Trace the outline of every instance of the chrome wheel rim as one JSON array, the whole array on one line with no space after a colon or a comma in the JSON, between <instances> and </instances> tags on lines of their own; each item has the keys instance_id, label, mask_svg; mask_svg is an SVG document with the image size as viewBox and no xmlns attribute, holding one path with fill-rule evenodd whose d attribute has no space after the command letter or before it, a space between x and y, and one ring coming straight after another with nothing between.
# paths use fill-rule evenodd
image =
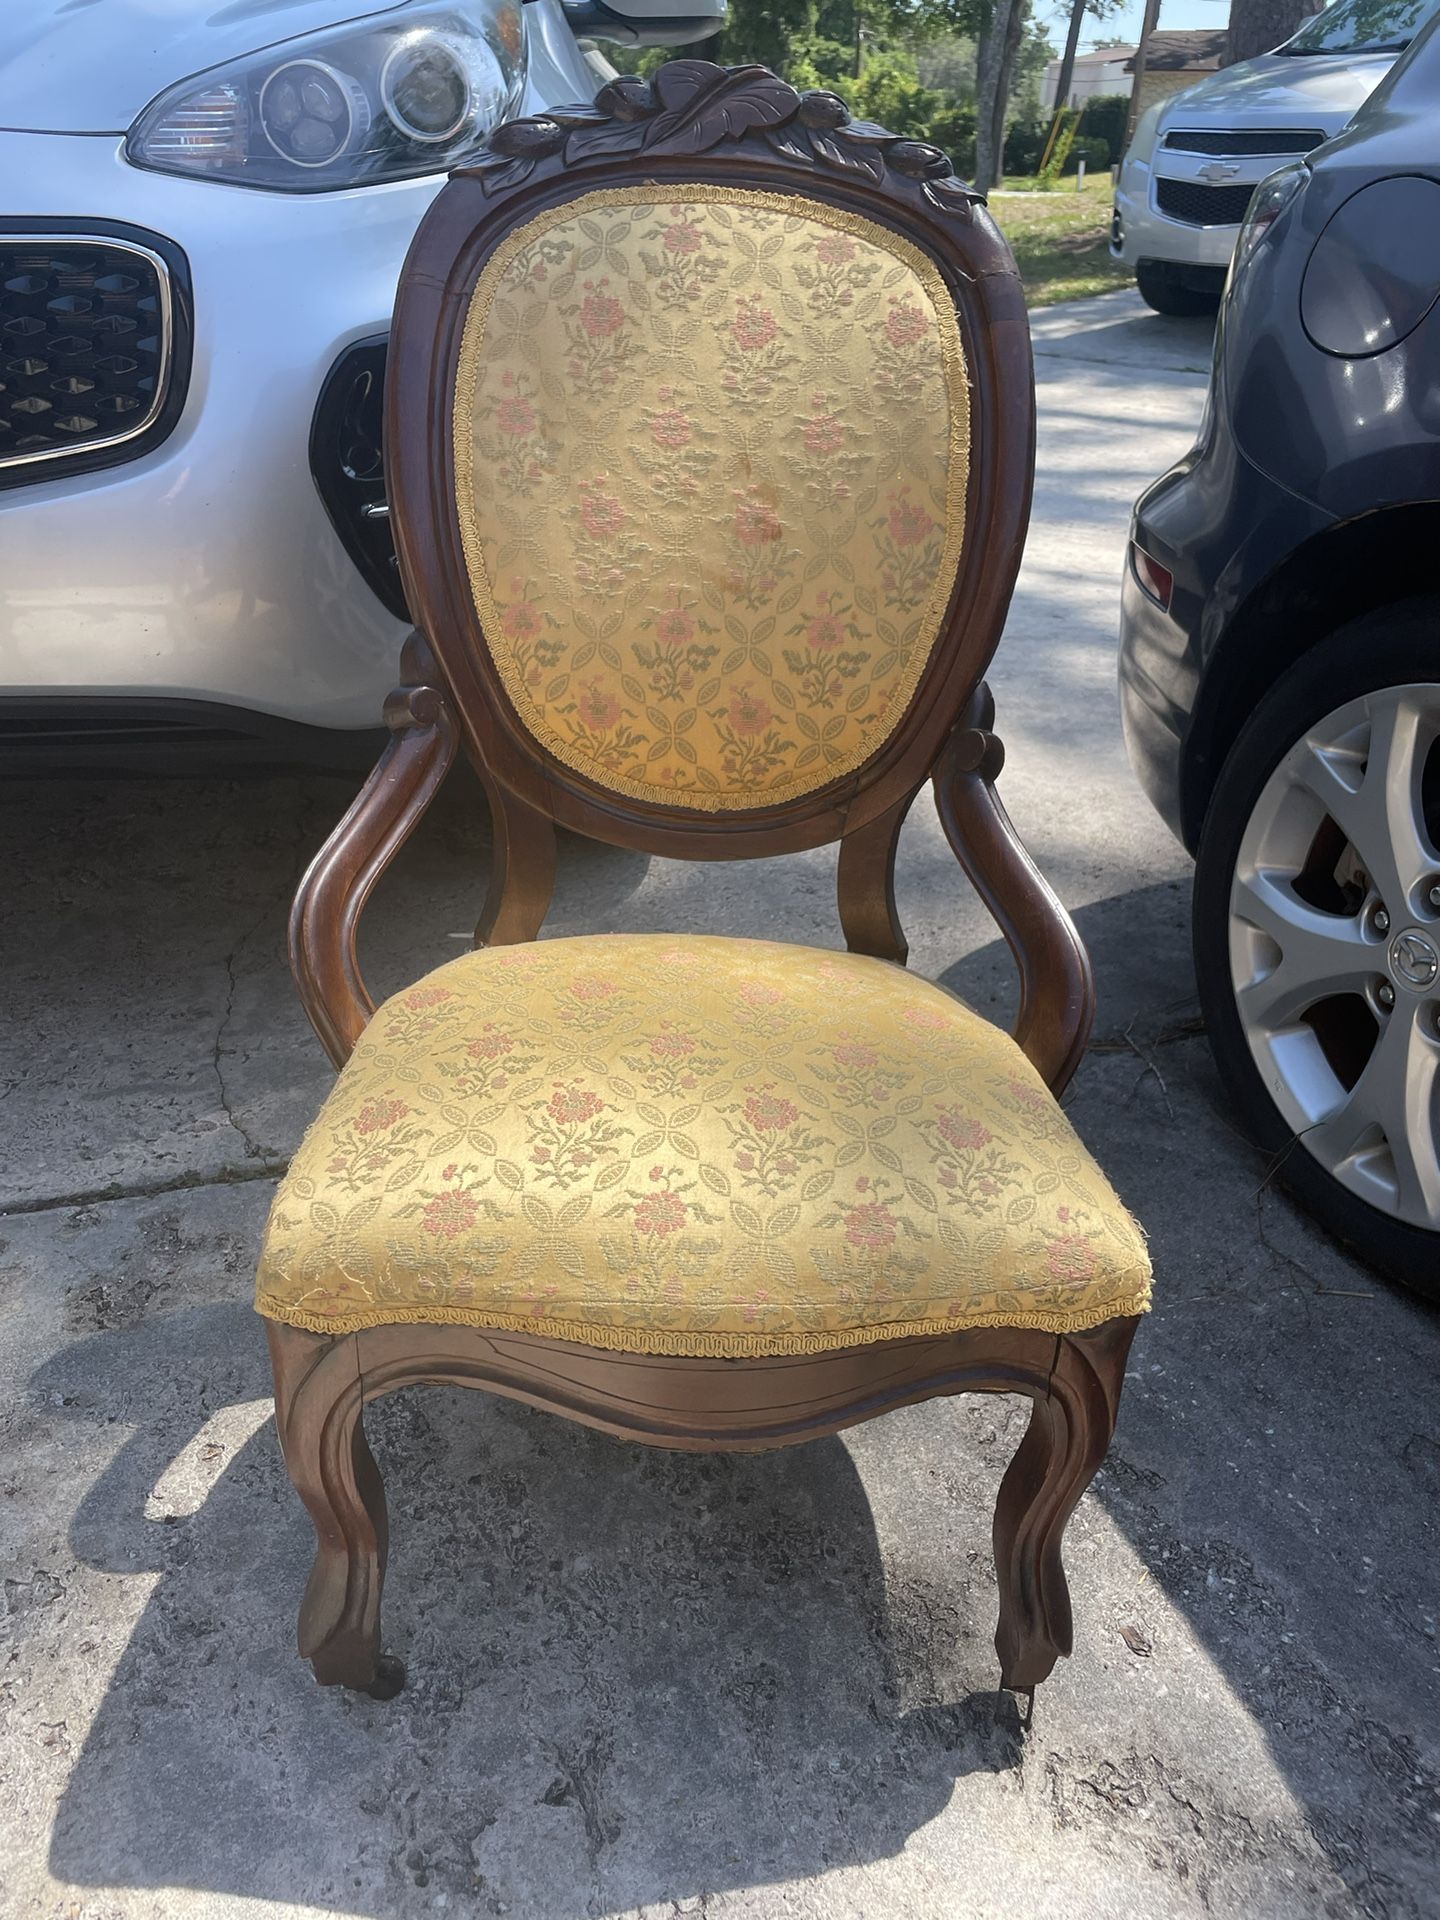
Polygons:
<instances>
[{"instance_id":1,"label":"chrome wheel rim","mask_svg":"<svg viewBox=\"0 0 1440 1920\"><path fill-rule=\"evenodd\" d=\"M1440 1232L1440 780L1440 685L1422 683L1383 688L1338 707L1298 739L1272 771L1247 822L1232 878L1229 925L1231 979L1242 1030L1270 1096L1302 1147L1347 1190L1404 1224Z\"/></svg>"}]
</instances>

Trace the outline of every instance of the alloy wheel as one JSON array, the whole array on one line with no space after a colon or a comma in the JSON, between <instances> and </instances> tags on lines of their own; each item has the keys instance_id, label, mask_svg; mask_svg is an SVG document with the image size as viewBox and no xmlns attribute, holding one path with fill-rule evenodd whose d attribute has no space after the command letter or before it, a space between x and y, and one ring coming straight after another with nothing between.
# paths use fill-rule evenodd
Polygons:
<instances>
[{"instance_id":1,"label":"alloy wheel","mask_svg":"<svg viewBox=\"0 0 1440 1920\"><path fill-rule=\"evenodd\" d=\"M1344 1187L1398 1221L1440 1231L1440 746L1440 686L1422 683L1383 688L1337 707L1299 739L1272 770L1246 823L1231 881L1229 932L1230 976L1245 1040L1272 1100L1304 1148Z\"/></svg>"}]
</instances>

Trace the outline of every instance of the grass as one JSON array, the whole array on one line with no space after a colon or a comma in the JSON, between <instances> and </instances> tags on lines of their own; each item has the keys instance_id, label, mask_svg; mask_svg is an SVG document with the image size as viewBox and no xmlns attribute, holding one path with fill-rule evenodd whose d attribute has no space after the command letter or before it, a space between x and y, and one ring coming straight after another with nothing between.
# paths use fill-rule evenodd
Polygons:
<instances>
[{"instance_id":1,"label":"grass","mask_svg":"<svg viewBox=\"0 0 1440 1920\"><path fill-rule=\"evenodd\" d=\"M1005 191L991 199L991 211L1014 252L1030 306L1041 307L1106 291L1130 283L1131 273L1111 259L1107 247L1112 198L1110 177L1107 172L1087 179L1083 193L1075 193L1073 177L1051 192L1034 191L1032 181L1007 182Z\"/></svg>"}]
</instances>

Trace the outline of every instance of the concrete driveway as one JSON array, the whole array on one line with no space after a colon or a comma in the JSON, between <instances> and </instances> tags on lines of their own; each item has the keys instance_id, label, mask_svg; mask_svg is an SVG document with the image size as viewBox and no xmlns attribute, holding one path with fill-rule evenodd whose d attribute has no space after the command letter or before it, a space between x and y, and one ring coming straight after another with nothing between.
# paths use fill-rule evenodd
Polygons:
<instances>
[{"instance_id":1,"label":"concrete driveway","mask_svg":"<svg viewBox=\"0 0 1440 1920\"><path fill-rule=\"evenodd\" d=\"M1116 605L1129 502L1193 435L1209 356L1205 334L1115 294L1039 316L1040 480L1029 556L996 679L1010 808L1092 943L1101 1017L1069 1109L1153 1240L1158 1307L1138 1339L1115 1451L1068 1531L1080 1645L1041 1692L1028 1738L995 1693L989 1511L1024 1415L1006 1400L934 1403L781 1456L699 1459L629 1448L505 1403L436 1391L383 1402L370 1422L395 1516L387 1643L408 1660L412 1685L391 1705L314 1687L292 1644L311 1535L278 1460L249 1275L273 1179L329 1081L282 964L285 911L298 872L348 797L333 777L191 784L81 780L1 788L5 1002L0 1060L0 1517L4 1604L0 1686L0 1913L65 1919L297 1913L854 1917L1433 1915L1440 1912L1436 1503L1440 1480L1437 1322L1342 1255L1274 1190L1229 1116L1196 1021L1188 949L1188 863L1141 801L1122 757L1113 694ZM570 843L551 929L704 928L836 944L832 852L774 865L693 868ZM456 788L406 855L372 909L368 969L386 990L457 951L473 921L488 856L470 791ZM1011 997L1007 958L921 803L903 838L899 892L914 964L1003 1018Z\"/></svg>"}]
</instances>

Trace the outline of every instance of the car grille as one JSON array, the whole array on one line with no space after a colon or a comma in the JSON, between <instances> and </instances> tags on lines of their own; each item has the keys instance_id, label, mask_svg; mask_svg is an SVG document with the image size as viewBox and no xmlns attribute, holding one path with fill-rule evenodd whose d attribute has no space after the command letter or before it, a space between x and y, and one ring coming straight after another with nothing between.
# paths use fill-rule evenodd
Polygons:
<instances>
[{"instance_id":1,"label":"car grille","mask_svg":"<svg viewBox=\"0 0 1440 1920\"><path fill-rule=\"evenodd\" d=\"M1237 129L1233 130L1173 129L1165 135L1162 145L1168 150L1222 156L1284 156L1307 153L1324 141L1326 135L1319 129Z\"/></svg>"},{"instance_id":2,"label":"car grille","mask_svg":"<svg viewBox=\"0 0 1440 1920\"><path fill-rule=\"evenodd\" d=\"M175 332L179 300L170 262L154 245L88 234L0 230L0 485L42 479L60 467L104 465L148 449L173 423L176 376Z\"/></svg>"},{"instance_id":3,"label":"car grille","mask_svg":"<svg viewBox=\"0 0 1440 1920\"><path fill-rule=\"evenodd\" d=\"M1247 210L1254 188L1251 184L1212 186L1204 183L1158 178L1156 182L1156 203L1159 210L1177 221L1198 226L1226 226L1239 224Z\"/></svg>"}]
</instances>

